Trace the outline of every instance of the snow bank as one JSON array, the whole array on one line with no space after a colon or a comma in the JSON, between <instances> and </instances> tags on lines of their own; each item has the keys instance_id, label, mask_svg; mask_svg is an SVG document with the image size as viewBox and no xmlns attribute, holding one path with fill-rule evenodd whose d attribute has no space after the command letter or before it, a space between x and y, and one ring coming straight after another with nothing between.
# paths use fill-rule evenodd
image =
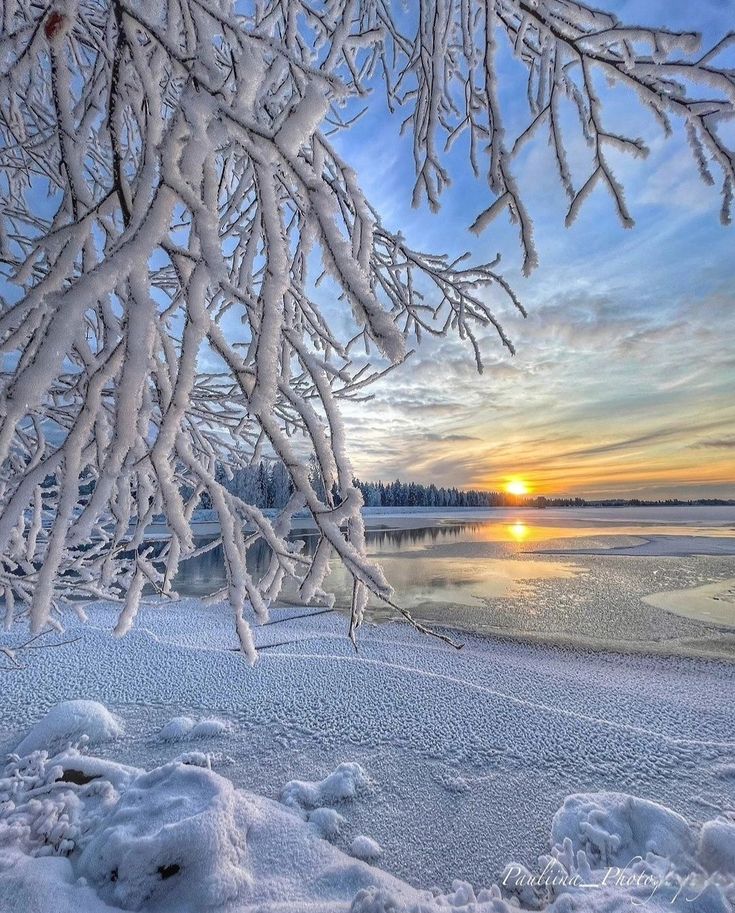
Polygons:
<instances>
[{"instance_id":1,"label":"snow bank","mask_svg":"<svg viewBox=\"0 0 735 913\"><path fill-rule=\"evenodd\" d=\"M329 805L353 798L369 784L368 778L362 766L355 762L343 762L336 769L321 781L308 781L294 780L287 783L281 791L281 802L287 805L308 808L325 805Z\"/></svg>"},{"instance_id":2,"label":"snow bank","mask_svg":"<svg viewBox=\"0 0 735 913\"><path fill-rule=\"evenodd\" d=\"M106 903L128 910L138 910L163 904L176 910L216 908L245 894L252 883L246 839L251 817L247 801L239 795L229 781L203 768L173 763L138 775L110 811L81 843L81 852L76 862L76 871L90 883Z\"/></svg>"},{"instance_id":3,"label":"snow bank","mask_svg":"<svg viewBox=\"0 0 735 913\"><path fill-rule=\"evenodd\" d=\"M16 753L20 755L27 755L36 750L57 748L62 745L76 742L86 737L89 744L96 744L122 736L123 730L119 722L102 704L88 700L73 700L61 703L53 708L40 720L17 746Z\"/></svg>"}]
</instances>

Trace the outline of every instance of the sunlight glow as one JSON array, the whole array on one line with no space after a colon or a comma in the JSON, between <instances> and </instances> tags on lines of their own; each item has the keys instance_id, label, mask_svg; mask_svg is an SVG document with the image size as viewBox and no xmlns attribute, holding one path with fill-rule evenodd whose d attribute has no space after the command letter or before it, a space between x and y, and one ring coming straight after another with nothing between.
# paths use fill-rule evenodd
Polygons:
<instances>
[{"instance_id":1,"label":"sunlight glow","mask_svg":"<svg viewBox=\"0 0 735 913\"><path fill-rule=\"evenodd\" d=\"M510 535L513 540L520 542L526 539L529 534L529 528L522 522L518 521L513 524L508 526L507 528Z\"/></svg>"},{"instance_id":2,"label":"sunlight glow","mask_svg":"<svg viewBox=\"0 0 735 913\"><path fill-rule=\"evenodd\" d=\"M526 495L529 491L528 486L522 480L514 479L506 483L506 490L509 494L516 495Z\"/></svg>"}]
</instances>

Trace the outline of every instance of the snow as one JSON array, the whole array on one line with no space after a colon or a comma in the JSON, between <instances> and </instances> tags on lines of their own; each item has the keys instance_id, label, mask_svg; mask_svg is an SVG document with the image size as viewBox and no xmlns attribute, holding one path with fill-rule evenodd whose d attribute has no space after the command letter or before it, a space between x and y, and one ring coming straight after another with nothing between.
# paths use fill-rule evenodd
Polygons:
<instances>
[{"instance_id":1,"label":"snow","mask_svg":"<svg viewBox=\"0 0 735 913\"><path fill-rule=\"evenodd\" d=\"M158 732L158 739L164 742L172 742L201 739L221 735L227 732L230 728L228 722L213 718L204 719L198 722L187 716L180 716L172 719Z\"/></svg>"},{"instance_id":2,"label":"snow","mask_svg":"<svg viewBox=\"0 0 735 913\"><path fill-rule=\"evenodd\" d=\"M244 893L252 883L250 854L247 848L246 836L254 817L247 803L238 797L230 781L200 767L174 763L138 775L111 810L82 841L76 869L108 904L131 910L163 904L174 909L203 909L220 906Z\"/></svg>"},{"instance_id":3,"label":"snow","mask_svg":"<svg viewBox=\"0 0 735 913\"><path fill-rule=\"evenodd\" d=\"M71 617L64 638L80 637L74 645L31 653L24 667L4 676L0 715L0 751L13 751L29 729L55 704L84 694L104 703L126 727L122 738L95 747L96 752L137 769L159 766L182 756L229 778L236 786L277 800L286 783L320 784L344 762L358 763L371 783L352 800L324 801L312 794L314 808L331 806L346 820L334 843L344 851L357 834L367 834L382 846L381 866L410 883L448 887L454 878L492 885L510 859L531 867L547 846L550 822L568 795L607 791L629 793L667 806L697 826L735 806L734 746L735 712L731 663L679 656L607 653L461 634L464 648L458 652L394 623L364 627L357 654L345 637L345 618L335 613L294 621L295 609L273 610L278 625L257 631L262 651L257 667L250 671L236 651L227 608L186 599L177 605L142 605L137 627L122 641L109 637L109 625L118 609L101 603L89 606L86 626ZM226 721L231 727L214 738L161 742L160 730L176 716ZM307 811L298 800L291 808L303 819Z\"/></svg>"},{"instance_id":4,"label":"snow","mask_svg":"<svg viewBox=\"0 0 735 913\"><path fill-rule=\"evenodd\" d=\"M308 812L307 817L308 822L315 827L321 836L328 840L333 841L339 834L346 823L346 819L335 810L330 808L323 807L319 807Z\"/></svg>"},{"instance_id":5,"label":"snow","mask_svg":"<svg viewBox=\"0 0 735 913\"><path fill-rule=\"evenodd\" d=\"M179 741L188 738L194 727L195 723L191 717L185 716L180 716L172 719L160 730L158 737L162 742Z\"/></svg>"},{"instance_id":6,"label":"snow","mask_svg":"<svg viewBox=\"0 0 735 913\"><path fill-rule=\"evenodd\" d=\"M14 750L21 755L27 755L36 750L52 748L62 743L70 743L86 737L91 745L117 738L122 735L123 729L117 719L100 703L89 700L71 700L59 704L47 713L20 742Z\"/></svg>"},{"instance_id":7,"label":"snow","mask_svg":"<svg viewBox=\"0 0 735 913\"><path fill-rule=\"evenodd\" d=\"M620 793L604 793L598 794L569 796L553 819L551 835L553 845L561 845L569 838L573 852L584 851L590 864L598 866L625 866L636 856L644 858L651 854L667 859L685 862L688 868L692 868L695 846L693 834L684 818L659 804Z\"/></svg>"},{"instance_id":8,"label":"snow","mask_svg":"<svg viewBox=\"0 0 735 913\"><path fill-rule=\"evenodd\" d=\"M72 697L93 696L96 715L110 714L124 730L111 742L87 739L88 719L76 735L37 741L29 758L12 755L0 784L0 909L5 913L106 913L138 908L142 913L353 913L361 911L503 913L542 908L557 913L629 913L640 900L657 913L731 913L735 875L735 762L733 681L731 664L685 656L606 653L463 634L464 649L455 651L395 622L365 627L356 653L345 637L345 618L335 613L310 617L307 609L272 609L277 626L256 630L261 660L250 670L236 651L226 606L187 599L175 605L145 601L134 629L121 641L108 636L116 605L90 604L86 626L71 616L63 639L80 637L73 645L34 652L7 679L0 709L0 750L12 751L36 727L44 709L52 720ZM677 894L672 873L688 883L713 876L697 907ZM587 589L587 613L618 610L601 602ZM631 871L635 885L608 874L610 866ZM525 598L516 610L539 611L539 601ZM643 881L655 876L659 885L649 901ZM555 884L538 878L547 868L558 876Z\"/></svg>"},{"instance_id":9,"label":"snow","mask_svg":"<svg viewBox=\"0 0 735 913\"><path fill-rule=\"evenodd\" d=\"M698 859L708 873L721 872L735 877L735 820L716 819L704 823L701 830L698 851Z\"/></svg>"},{"instance_id":10,"label":"snow","mask_svg":"<svg viewBox=\"0 0 735 913\"><path fill-rule=\"evenodd\" d=\"M728 913L735 896L735 863L734 824L718 818L703 825L699 849L700 867L692 855L697 843L694 829L668 808L627 795L607 793L570 796L553 819L549 852L541 855L533 869L513 862L506 867L499 882L476 890L470 883L456 878L447 892L414 887L372 865L382 854L378 842L362 834L352 839L348 855L319 836L312 826L286 806L240 788L212 769L171 761L149 771L127 767L71 749L50 758L42 751L24 759L12 758L0 783L0 908L5 913L117 913L128 909L148 913L245 913L256 909L262 913L435 913L451 908L459 913L502 913L546 909L551 913L626 913L645 900L653 911ZM86 780L69 781L70 770L88 772Z\"/></svg>"},{"instance_id":11,"label":"snow","mask_svg":"<svg viewBox=\"0 0 735 913\"><path fill-rule=\"evenodd\" d=\"M354 797L368 786L368 777L359 763L351 762L342 762L335 770L322 780L313 782L297 780L289 781L281 790L281 801L288 805L312 808L318 806L335 804Z\"/></svg>"},{"instance_id":12,"label":"snow","mask_svg":"<svg viewBox=\"0 0 735 913\"><path fill-rule=\"evenodd\" d=\"M353 840L350 846L350 854L356 858L367 861L371 861L376 859L382 854L382 849L376 841L365 835L358 835Z\"/></svg>"},{"instance_id":13,"label":"snow","mask_svg":"<svg viewBox=\"0 0 735 913\"><path fill-rule=\"evenodd\" d=\"M18 778L14 768L0 784L0 908L5 913L44 911L99 913L109 910L153 910L170 913L200 913L205 910L235 909L286 910L347 910L354 894L376 881L400 895L414 893L392 877L351 859L316 834L313 828L287 808L271 800L235 788L231 781L208 769L172 761L150 771L123 768L114 762L88 758L97 776L80 786L63 780L63 771L86 765L77 753L62 753L50 759L38 754L28 762L35 765L33 777ZM36 828L34 842L27 837L34 828L40 790L52 809L69 809L65 843L59 843L52 831Z\"/></svg>"}]
</instances>

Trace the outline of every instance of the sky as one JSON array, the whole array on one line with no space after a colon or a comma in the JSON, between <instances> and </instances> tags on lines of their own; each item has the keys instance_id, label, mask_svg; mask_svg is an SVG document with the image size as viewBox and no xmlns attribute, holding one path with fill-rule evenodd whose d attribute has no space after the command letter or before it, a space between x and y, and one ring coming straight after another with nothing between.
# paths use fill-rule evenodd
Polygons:
<instances>
[{"instance_id":1,"label":"sky","mask_svg":"<svg viewBox=\"0 0 735 913\"><path fill-rule=\"evenodd\" d=\"M467 228L492 199L486 185L471 178L460 150L449 159L454 180L438 215L410 207L413 175L409 137L398 136L397 121L376 103L354 129L337 140L386 226L403 231L411 247L456 255L466 250L486 260L501 252L501 269L529 312L525 320L501 297L489 298L517 350L513 357L490 332L481 340L486 371L478 377L470 350L454 337L424 342L403 366L373 387L370 404L347 405L345 413L355 472L361 479L402 479L496 490L519 478L536 494L660 498L735 497L735 227L721 227L719 189L702 184L678 124L673 140L665 140L653 121L624 93L605 92L603 98L612 118L646 139L652 150L646 161L618 156L613 159L637 225L629 230L622 229L609 196L597 189L570 230L563 227L567 204L543 135L516 160L515 171L534 221L540 265L530 278L523 278L516 230L500 217L477 239ZM611 4L623 21L703 31L705 44L733 29L731 2L634 0ZM513 63L500 70L506 93L524 94Z\"/></svg>"}]
</instances>

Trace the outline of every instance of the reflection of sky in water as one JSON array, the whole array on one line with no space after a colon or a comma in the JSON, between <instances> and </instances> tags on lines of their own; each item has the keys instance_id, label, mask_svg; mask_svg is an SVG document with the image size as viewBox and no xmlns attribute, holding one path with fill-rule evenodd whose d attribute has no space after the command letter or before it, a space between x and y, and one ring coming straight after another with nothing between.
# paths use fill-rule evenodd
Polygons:
<instances>
[{"instance_id":1,"label":"reflection of sky in water","mask_svg":"<svg viewBox=\"0 0 735 913\"><path fill-rule=\"evenodd\" d=\"M476 606L478 599L511 598L525 594L534 581L571 578L581 570L572 557L548 559L525 553L536 544L575 538L602 548L620 544L622 536L627 540L648 535L681 535L687 532L687 527L660 524L590 523L570 516L568 523L534 514L527 517L507 517L478 522L447 522L416 528L375 528L366 530L368 552L382 565L402 604L410 607L426 602ZM183 564L176 584L181 595L203 595L220 589L226 583L221 545ZM351 582L339 562L334 560L326 588L336 594L338 606L349 602ZM265 571L269 556L268 548L260 540L248 550L248 569L257 578ZM294 530L292 538L303 542L305 555L313 555L318 542L318 534L311 529ZM732 529L696 527L697 535L732 536ZM284 601L296 600L295 589L286 587L282 595Z\"/></svg>"},{"instance_id":2,"label":"reflection of sky in water","mask_svg":"<svg viewBox=\"0 0 735 913\"><path fill-rule=\"evenodd\" d=\"M500 524L467 523L405 529L373 529L366 532L368 552L381 564L400 597L409 604L430 600L445 603L476 604L476 597L508 596L519 591L518 584L534 579L569 576L574 572L570 562L529 560L503 548L503 544L533 541L533 527L520 521ZM201 595L216 590L226 584L221 545L183 564L177 582L178 591L183 595ZM338 604L349 601L350 581L339 563L335 559L326 589L336 593ZM265 571L270 551L259 541L248 551L248 568L256 578ZM313 555L319 535L310 530L296 530L292 538L303 541L305 554ZM286 588L283 595L287 602L296 595Z\"/></svg>"},{"instance_id":3,"label":"reflection of sky in water","mask_svg":"<svg viewBox=\"0 0 735 913\"><path fill-rule=\"evenodd\" d=\"M477 605L477 599L518 596L524 591L524 585L533 580L571 577L577 570L568 560L530 560L517 550L517 546L531 542L583 535L587 531L557 527L546 527L520 520L497 522L448 523L425 527L369 529L366 536L368 551L381 565L404 605L411 606L428 601L446 604ZM178 591L183 595L203 595L225 586L222 550L219 546L183 564L177 582ZM326 589L335 593L338 605L346 604L350 597L351 582L340 563L334 560ZM248 568L256 578L265 571L270 551L259 541L248 551ZM318 534L310 530L296 530L291 538L303 541L305 554L312 555L318 542ZM283 602L296 600L295 589L287 586L282 593Z\"/></svg>"}]
</instances>

